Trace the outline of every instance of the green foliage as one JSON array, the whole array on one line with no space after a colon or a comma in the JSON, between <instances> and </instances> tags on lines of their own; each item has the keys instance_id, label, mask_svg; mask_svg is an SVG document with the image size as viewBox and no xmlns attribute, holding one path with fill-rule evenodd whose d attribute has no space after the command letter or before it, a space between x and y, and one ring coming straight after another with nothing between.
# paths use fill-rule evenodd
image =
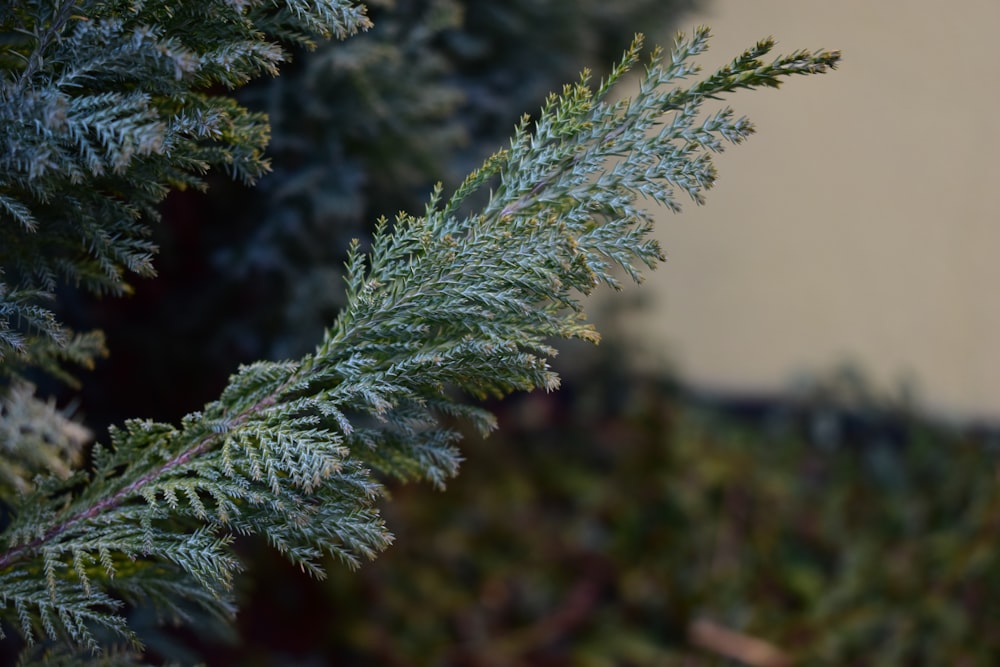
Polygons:
<instances>
[{"instance_id":1,"label":"green foliage","mask_svg":"<svg viewBox=\"0 0 1000 667\"><path fill-rule=\"evenodd\" d=\"M390 538L375 504L386 478L427 479L441 486L458 467L456 419L487 433L494 425L492 414L466 400L558 385L549 363L552 338L597 339L577 300L601 283L617 286L616 269L636 278L660 259L641 198L677 207L681 192L699 202L716 177L709 154L750 135L751 125L727 109L699 117L700 104L741 88L775 85L784 76L822 72L835 65L839 54L799 52L763 62L773 43L764 41L719 72L684 87L683 80L699 72L689 60L706 49L709 32L703 29L679 41L671 57L654 50L635 99L612 101L608 91L641 57L638 37L606 80L591 90L587 75L549 99L536 121L522 120L508 149L496 153L446 200L439 186L421 217L403 213L380 224L368 250L355 243L348 260L346 305L314 352L294 361L253 363L235 373L218 399L174 425L134 419L111 431L109 444L94 446L87 470L41 478L14 501L14 516L0 537L0 615L30 641L52 640L94 650L118 640L137 648L138 638L120 615L124 603L151 605L167 618L190 619L192 608L226 619L233 613L232 580L241 564L231 546L236 535L263 535L291 564L319 577L328 555L353 564L384 549ZM0 13L8 39L4 57L13 64L5 74L3 194L9 202L0 265L19 289L51 291L60 279L99 290L123 291L123 272L151 273L146 223L168 187L201 186L201 172L213 165L252 181L263 169L264 119L227 98L207 94L208 85L234 86L273 67L282 54L264 35L303 42L315 31L344 35L367 24L351 3L299 3L27 3ZM36 315L40 334L56 340L58 323Z\"/></svg>"},{"instance_id":2,"label":"green foliage","mask_svg":"<svg viewBox=\"0 0 1000 667\"><path fill-rule=\"evenodd\" d=\"M51 472L64 479L81 463L83 446L90 440L91 435L83 426L55 407L54 401L43 402L34 397L35 387L25 383L16 383L0 399L0 473L0 501L11 502L20 493L28 491L32 486L30 482L35 476Z\"/></svg>"},{"instance_id":3,"label":"green foliage","mask_svg":"<svg viewBox=\"0 0 1000 667\"><path fill-rule=\"evenodd\" d=\"M154 276L149 222L158 218L156 206L171 188L201 187L208 168L221 168L250 183L268 169L263 153L268 137L266 119L226 96L207 94L211 86L235 87L262 73L276 74L285 52L269 39L309 41L308 37L345 36L369 26L362 9L345 0L314 2L186 2L176 3L39 0L0 7L0 102L0 204L5 232L0 255L0 363L15 352L31 355L34 342L62 342L67 335L38 297L66 281L97 292L127 292L126 273Z\"/></svg>"},{"instance_id":4,"label":"green foliage","mask_svg":"<svg viewBox=\"0 0 1000 667\"><path fill-rule=\"evenodd\" d=\"M126 315L96 324L127 333L130 340L141 340L169 328L179 338L194 341L162 366L181 376L177 368L218 368L223 379L237 363L264 358L298 357L308 351L344 304L341 276L347 246L353 237L367 239L377 217L421 209L429 189L440 180L448 192L509 137L509 131L524 111L537 109L551 90L576 77L583 63L595 63L595 76L603 76L640 25L664 34L672 18L692 3L685 0L620 0L616 2L565 0L496 3L491 0L407 0L370 6L374 28L343 43L329 42L308 53L298 52L279 77L257 79L238 93L248 108L266 112L272 129L268 155L274 170L251 191L234 192L226 183L215 183L205 197L185 196L182 209L164 219L178 229L203 228L182 237L166 232L156 293L162 300L154 314L137 322ZM193 263L209 274L193 286L188 278ZM195 325L185 317L194 308L199 312ZM191 222L198 216L213 222L209 226ZM200 358L191 355L187 347L200 347ZM170 275L171 257L179 271ZM192 407L176 406L178 415Z\"/></svg>"}]
</instances>

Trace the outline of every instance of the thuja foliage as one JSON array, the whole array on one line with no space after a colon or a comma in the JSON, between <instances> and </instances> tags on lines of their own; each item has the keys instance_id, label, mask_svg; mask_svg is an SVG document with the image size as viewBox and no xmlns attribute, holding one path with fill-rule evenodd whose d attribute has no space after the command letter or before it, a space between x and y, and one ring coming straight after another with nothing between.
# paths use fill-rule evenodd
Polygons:
<instances>
[{"instance_id":1,"label":"thuja foliage","mask_svg":"<svg viewBox=\"0 0 1000 667\"><path fill-rule=\"evenodd\" d=\"M154 606L165 618L183 621L205 611L225 619L235 612L231 586L241 564L231 546L236 535L263 535L291 564L319 577L330 554L352 564L382 551L391 539L374 504L386 478L444 483L459 466L457 419L487 433L496 421L475 399L559 385L549 364L555 338L598 340L577 299L601 284L618 286L618 270L638 280L641 268L661 260L643 198L677 210L681 194L700 202L716 177L710 154L748 137L753 126L727 108L700 114L703 103L739 89L778 85L785 76L823 72L836 64L838 53L800 51L765 62L774 42L765 39L716 72L702 77L692 59L707 49L708 31L701 28L678 42L670 55L653 50L634 98L616 100L609 91L641 59L638 37L606 79L592 87L588 74L549 98L536 119L523 118L508 148L493 155L449 196L437 187L421 216L405 213L379 223L369 247L354 243L347 261L345 306L313 353L296 360L251 363L234 374L218 399L175 424L130 420L93 447L83 468L70 465L28 480L14 464L4 470L22 481L3 493L11 518L0 538L0 616L29 642L52 641L95 652L118 641L137 650L140 642L121 614L124 604ZM3 32L2 171L5 371L9 397L26 388L21 378L30 364L59 369L60 356L85 361L101 349L99 338L66 333L40 299L64 282L100 292L126 292L125 273L152 273L148 226L169 187L199 187L204 171L215 166L249 182L264 172L265 118L246 111L220 90L273 70L283 53L273 40L307 42L314 37L345 36L368 25L362 9L349 2L24 2L0 10ZM51 456L80 451L62 428L58 438L44 438ZM17 465L21 429L2 444Z\"/></svg>"},{"instance_id":2,"label":"thuja foliage","mask_svg":"<svg viewBox=\"0 0 1000 667\"><path fill-rule=\"evenodd\" d=\"M449 191L504 142L522 112L539 108L548 92L575 78L582 64L592 63L595 77L603 76L640 24L662 33L693 0L565 0L498 2L491 0L402 0L368 4L373 28L348 40L323 42L310 52L298 47L279 77L260 77L238 91L238 99L249 108L267 113L270 129L268 155L273 170L251 190L217 176L206 194L188 193L171 198L154 238L161 241L157 282L136 286L143 298L102 306L99 322L87 304L69 304L77 326L106 328L116 352L101 375L115 375L119 382L157 374L193 389L187 392L162 391L155 416L173 419L211 397L236 364L263 358L297 357L309 350L344 303L341 276L347 246L353 237L367 238L373 220L400 210L420 210L432 185L440 180ZM92 377L86 385L85 405L90 416L131 416L139 408L122 405L110 388ZM145 344L169 333L177 343L151 354Z\"/></svg>"}]
</instances>

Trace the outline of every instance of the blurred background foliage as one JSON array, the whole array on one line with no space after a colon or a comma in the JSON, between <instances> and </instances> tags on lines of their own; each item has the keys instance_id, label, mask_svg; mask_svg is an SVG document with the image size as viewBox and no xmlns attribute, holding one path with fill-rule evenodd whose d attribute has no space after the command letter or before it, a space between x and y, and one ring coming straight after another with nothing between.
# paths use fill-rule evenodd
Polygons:
<instances>
[{"instance_id":1,"label":"blurred background foliage","mask_svg":"<svg viewBox=\"0 0 1000 667\"><path fill-rule=\"evenodd\" d=\"M385 555L355 573L331 562L329 579L319 584L290 569L261 543L243 543L249 566L237 637L149 629L146 641L168 659L202 656L217 665L890 665L993 665L1000 654L1000 569L994 544L1000 517L995 433L934 423L906 400L877 396L851 373L785 397L735 400L697 396L664 378L630 375L614 346L586 354L560 393L513 397L497 405L502 428L484 442L469 433L464 469L443 494L421 484L396 488L384 511L398 541ZM212 399L239 362L299 355L313 346L342 303L340 271L348 240L400 209L419 212L434 180L453 184L506 141L517 118L588 65L596 70L613 62L638 28L663 41L673 20L696 0L401 1L370 3L376 28L367 34L301 54L275 79L258 82L241 92L242 100L271 115L273 173L252 191L219 179L207 193L180 192L168 199L160 234L159 279L138 284L131 300L93 300L67 295L67 319L76 329L104 328L113 357L85 382L82 410L97 431L130 416L172 420Z\"/></svg>"}]
</instances>

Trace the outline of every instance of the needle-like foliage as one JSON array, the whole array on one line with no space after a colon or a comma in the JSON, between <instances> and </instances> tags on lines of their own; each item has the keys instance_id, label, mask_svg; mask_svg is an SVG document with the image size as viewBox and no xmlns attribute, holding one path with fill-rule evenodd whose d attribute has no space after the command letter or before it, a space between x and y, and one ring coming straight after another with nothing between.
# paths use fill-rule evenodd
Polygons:
<instances>
[{"instance_id":1,"label":"needle-like foliage","mask_svg":"<svg viewBox=\"0 0 1000 667\"><path fill-rule=\"evenodd\" d=\"M229 96L207 94L212 87L234 88L263 73L274 75L286 53L275 40L305 42L333 35L344 37L369 26L362 7L348 0L270 2L263 0L193 0L166 3L137 0L34 0L0 5L0 209L5 237L0 253L0 363L17 354L19 363L39 363L37 347L49 341L72 347L72 341L43 301L63 281L97 292L127 292L126 273L154 276L149 222L158 219L156 206L171 188L201 187L207 169L222 168L243 181L253 182L269 168L264 152L268 137L267 119L240 106ZM80 354L95 350L77 346Z\"/></svg>"},{"instance_id":2,"label":"needle-like foliage","mask_svg":"<svg viewBox=\"0 0 1000 667\"><path fill-rule=\"evenodd\" d=\"M599 339L585 319L578 299L602 283L617 287L619 269L634 279L662 259L643 200L677 209L682 194L699 203L716 176L710 155L749 136L753 127L728 109L701 115L701 104L738 89L777 85L787 75L823 72L837 63L838 53L801 51L764 62L774 42L763 41L715 73L701 79L692 60L708 46L706 28L676 42L671 55L653 50L633 99L615 99L611 88L639 63L642 41L638 36L608 78L592 88L587 75L548 100L537 119L523 118L508 148L495 154L448 198L438 187L421 216L404 213L380 222L369 248L353 245L347 267L347 304L314 352L297 361L260 362L240 368L218 399L175 425L134 420L111 432L109 443L95 446L88 470L41 479L16 499L13 518L0 537L0 616L30 640L53 639L96 651L109 633L135 645L138 640L119 615L123 602L152 604L169 618L188 619L192 604L225 619L233 613L232 580L241 565L230 545L237 535L262 535L291 562L319 577L330 554L351 564L379 553L391 540L374 504L386 476L444 484L460 465L453 420L468 420L484 433L495 427L492 415L467 400L559 385L548 363L554 338ZM349 3L255 2L137 3L28 3L0 12L4 27L40 46L4 78L5 105L0 113L4 239L0 266L26 284L47 287L60 275L99 289L122 289L121 271L150 272L142 225L167 186L196 185L202 168L218 164L250 179L261 171L262 122L222 99L189 92L181 82L236 84L277 61L253 27L253 12L265 12L268 28L293 39L320 31L345 34L364 25ZM210 40L215 28L246 36L227 46Z\"/></svg>"}]
</instances>

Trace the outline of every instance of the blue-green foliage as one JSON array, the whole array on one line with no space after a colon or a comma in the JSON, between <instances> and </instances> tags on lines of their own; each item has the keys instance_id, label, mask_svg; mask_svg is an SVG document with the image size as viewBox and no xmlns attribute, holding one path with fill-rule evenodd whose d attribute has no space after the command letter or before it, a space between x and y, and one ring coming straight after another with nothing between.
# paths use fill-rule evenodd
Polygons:
<instances>
[{"instance_id":1,"label":"blue-green foliage","mask_svg":"<svg viewBox=\"0 0 1000 667\"><path fill-rule=\"evenodd\" d=\"M225 211L226 226L215 242L201 235L181 253L201 250L210 260L213 277L210 289L185 290L181 279L172 296L187 309L193 301L211 315L200 321L215 343L196 363L185 355L183 363L212 364L224 358L214 349L246 351L240 359L297 357L310 349L324 327L344 305L341 275L347 244L355 235L367 240L373 220L400 210L419 211L429 188L439 179L449 191L507 139L511 127L525 110L537 109L550 91L577 76L582 63L596 63L602 75L640 25L660 34L694 0L568 0L496 2L492 0L408 0L372 6L373 29L344 43L330 42L310 53L298 55L279 77L259 79L240 91L239 98L252 108L267 112L272 130L269 151L274 171L253 190L236 198L224 188L214 188L198 208ZM170 325L169 309L161 309L160 321ZM226 372L237 363L230 358L222 361ZM249 300L265 308L235 306Z\"/></svg>"},{"instance_id":2,"label":"blue-green foliage","mask_svg":"<svg viewBox=\"0 0 1000 667\"><path fill-rule=\"evenodd\" d=\"M35 343L72 341L37 298L65 281L98 292L127 292L126 274L154 275L148 223L158 217L156 206L171 188L200 187L209 168L220 168L250 183L269 168L263 153L269 135L265 116L247 110L230 97L207 94L212 86L236 87L262 73L275 74L285 52L272 40L346 36L369 26L362 8L346 1L268 3L257 1L174 2L37 0L0 6L0 124L0 212L4 227L4 243L0 252L0 362L14 354L31 357Z\"/></svg>"},{"instance_id":3,"label":"blue-green foliage","mask_svg":"<svg viewBox=\"0 0 1000 667\"><path fill-rule=\"evenodd\" d=\"M453 418L471 421L483 433L494 427L493 416L465 399L559 385L548 363L553 338L598 340L577 299L602 283L616 286L618 268L635 278L661 258L642 199L676 206L681 193L699 202L716 177L709 154L752 133L751 124L727 111L699 118L699 104L740 88L774 85L783 76L827 71L839 55L799 52L764 63L772 42L766 40L711 77L684 85L698 70L690 60L707 48L707 29L677 43L672 57L654 50L635 98L614 100L608 92L641 58L638 37L608 79L592 90L586 76L549 99L536 121L523 120L508 148L495 154L448 198L437 188L421 217L401 213L392 224L382 220L367 252L354 245L348 264L346 306L314 352L296 361L251 363L233 376L219 398L176 425L134 420L111 432L110 443L95 446L88 469L40 479L19 497L7 496L15 515L0 537L0 616L29 639L59 640L96 651L108 634L135 644L137 639L118 614L123 600L154 605L167 617L188 618L192 604L225 619L232 613L232 579L240 564L230 545L236 535L263 535L294 564L319 577L326 554L353 564L382 550L391 538L374 506L383 476L444 482L459 464ZM212 84L237 85L256 73L271 71L280 56L255 25L296 40L319 30L340 34L364 27L363 16L346 3L259 3L234 1L208 3L28 3L1 14L7 33L26 36L6 57L25 61L5 73L5 99L23 101L33 118L19 116L21 104L6 104L3 196L25 210L5 221L2 265L9 280L46 290L64 278L98 290L124 290L123 272L150 273L145 223L168 187L199 186L202 170L219 166L250 180L261 173L265 125L229 99L196 92ZM476 192L487 202L472 212L465 210Z\"/></svg>"}]
</instances>

